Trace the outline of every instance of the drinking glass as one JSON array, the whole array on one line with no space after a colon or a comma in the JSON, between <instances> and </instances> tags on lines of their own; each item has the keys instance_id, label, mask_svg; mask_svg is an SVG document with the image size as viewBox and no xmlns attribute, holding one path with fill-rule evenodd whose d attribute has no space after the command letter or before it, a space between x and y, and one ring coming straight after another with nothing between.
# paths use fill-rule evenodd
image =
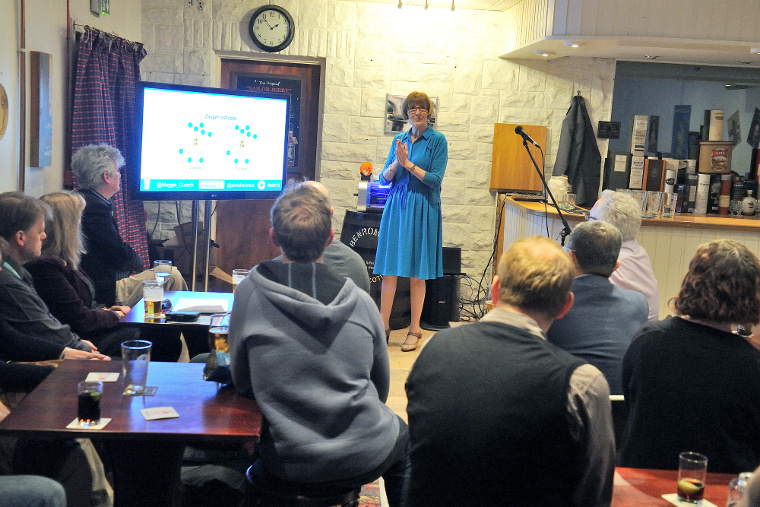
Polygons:
<instances>
[{"instance_id":1,"label":"drinking glass","mask_svg":"<svg viewBox=\"0 0 760 507\"><path fill-rule=\"evenodd\" d=\"M677 194L673 193L663 193L662 198L662 218L672 218L674 217L677 200Z\"/></svg>"},{"instance_id":2,"label":"drinking glass","mask_svg":"<svg viewBox=\"0 0 760 507\"><path fill-rule=\"evenodd\" d=\"M152 346L152 342L144 340L132 340L121 343L122 365L122 371L124 379L124 395L142 395L145 391L148 368Z\"/></svg>"},{"instance_id":3,"label":"drinking glass","mask_svg":"<svg viewBox=\"0 0 760 507\"><path fill-rule=\"evenodd\" d=\"M167 260L160 259L154 261L153 270L157 280L161 281L162 285L163 286L168 278L171 276L172 260Z\"/></svg>"},{"instance_id":4,"label":"drinking glass","mask_svg":"<svg viewBox=\"0 0 760 507\"><path fill-rule=\"evenodd\" d=\"M683 452L679 454L679 463L677 489L678 499L683 502L694 503L701 506L706 480L708 458L701 454L694 452Z\"/></svg>"},{"instance_id":5,"label":"drinking glass","mask_svg":"<svg viewBox=\"0 0 760 507\"><path fill-rule=\"evenodd\" d=\"M632 190L631 193L632 197L640 204L642 216L644 216L645 209L646 205L646 191L640 190Z\"/></svg>"},{"instance_id":6,"label":"drinking glass","mask_svg":"<svg viewBox=\"0 0 760 507\"><path fill-rule=\"evenodd\" d=\"M80 425L84 427L97 425L100 421L101 415L101 399L103 383L99 381L87 382L89 381L78 382L77 388L78 398L78 410L77 415Z\"/></svg>"},{"instance_id":7,"label":"drinking glass","mask_svg":"<svg viewBox=\"0 0 760 507\"><path fill-rule=\"evenodd\" d=\"M658 191L647 191L646 194L644 214L642 216L646 218L658 218L660 215L663 197L663 193Z\"/></svg>"},{"instance_id":8,"label":"drinking glass","mask_svg":"<svg viewBox=\"0 0 760 507\"><path fill-rule=\"evenodd\" d=\"M213 314L210 318L210 325L208 333L208 340L210 349L218 352L229 353L228 337L229 325L229 313L223 313L219 314Z\"/></svg>"},{"instance_id":9,"label":"drinking glass","mask_svg":"<svg viewBox=\"0 0 760 507\"><path fill-rule=\"evenodd\" d=\"M161 318L162 314L163 286L163 281L155 280L147 280L143 281L143 293L145 313L145 317L150 319Z\"/></svg>"},{"instance_id":10,"label":"drinking glass","mask_svg":"<svg viewBox=\"0 0 760 507\"><path fill-rule=\"evenodd\" d=\"M244 279L249 275L250 271L249 269L233 269L232 274L232 279L233 295L237 285Z\"/></svg>"}]
</instances>

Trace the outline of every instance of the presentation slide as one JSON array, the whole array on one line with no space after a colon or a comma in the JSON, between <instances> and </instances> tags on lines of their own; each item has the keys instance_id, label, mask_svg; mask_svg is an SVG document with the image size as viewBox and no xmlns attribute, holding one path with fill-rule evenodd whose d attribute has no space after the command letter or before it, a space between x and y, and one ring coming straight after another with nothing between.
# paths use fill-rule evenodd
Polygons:
<instances>
[{"instance_id":1,"label":"presentation slide","mask_svg":"<svg viewBox=\"0 0 760 507\"><path fill-rule=\"evenodd\" d=\"M144 92L143 123L140 189L147 191L278 191L282 188L284 141L287 130L287 101L280 99L205 93L155 88L146 88Z\"/></svg>"}]
</instances>

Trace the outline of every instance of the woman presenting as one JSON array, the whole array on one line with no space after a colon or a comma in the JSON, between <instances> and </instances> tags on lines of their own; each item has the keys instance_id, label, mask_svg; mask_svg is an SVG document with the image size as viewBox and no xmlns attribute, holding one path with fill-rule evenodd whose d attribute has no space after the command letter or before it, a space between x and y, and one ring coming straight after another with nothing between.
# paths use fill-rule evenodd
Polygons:
<instances>
[{"instance_id":1,"label":"woman presenting","mask_svg":"<svg viewBox=\"0 0 760 507\"><path fill-rule=\"evenodd\" d=\"M410 278L411 314L411 322L405 342L401 346L402 352L415 350L421 337L420 319L426 291L425 280L442 277L442 223L440 190L447 163L447 142L444 135L428 127L428 118L434 104L425 93L412 92L407 96L402 105L403 115L409 122L411 129L395 136L380 178L382 184L393 184L385 206L380 227L374 273L383 275L381 298L381 314L388 338L390 332L389 321L399 275Z\"/></svg>"}]
</instances>

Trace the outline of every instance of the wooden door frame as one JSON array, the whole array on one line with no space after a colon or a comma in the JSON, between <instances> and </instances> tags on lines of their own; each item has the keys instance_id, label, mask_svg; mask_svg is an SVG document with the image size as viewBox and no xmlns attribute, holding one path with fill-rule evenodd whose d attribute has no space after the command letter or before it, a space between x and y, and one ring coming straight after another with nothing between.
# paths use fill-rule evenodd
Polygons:
<instances>
[{"instance_id":1,"label":"wooden door frame","mask_svg":"<svg viewBox=\"0 0 760 507\"><path fill-rule=\"evenodd\" d=\"M318 181L321 173L321 156L323 121L323 117L325 98L325 84L326 58L322 57L289 56L287 55L254 53L230 51L216 51L215 66L213 70L213 74L215 82L214 86L221 87L221 74L222 60L238 60L250 62L258 62L264 64L286 63L308 65L314 65L319 67L319 86L318 107L319 113L317 119L315 170L314 179Z\"/></svg>"}]
</instances>

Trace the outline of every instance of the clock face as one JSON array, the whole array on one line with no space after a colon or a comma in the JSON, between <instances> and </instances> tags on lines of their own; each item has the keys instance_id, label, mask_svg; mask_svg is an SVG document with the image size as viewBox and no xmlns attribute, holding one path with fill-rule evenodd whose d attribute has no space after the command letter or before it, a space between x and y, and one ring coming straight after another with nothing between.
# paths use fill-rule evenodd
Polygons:
<instances>
[{"instance_id":1,"label":"clock face","mask_svg":"<svg viewBox=\"0 0 760 507\"><path fill-rule=\"evenodd\" d=\"M294 27L293 20L289 13L284 9L278 6L263 6L256 10L253 15L249 27L250 34L254 43L260 48L269 52L276 52L286 48L292 41L294 34Z\"/></svg>"}]
</instances>

